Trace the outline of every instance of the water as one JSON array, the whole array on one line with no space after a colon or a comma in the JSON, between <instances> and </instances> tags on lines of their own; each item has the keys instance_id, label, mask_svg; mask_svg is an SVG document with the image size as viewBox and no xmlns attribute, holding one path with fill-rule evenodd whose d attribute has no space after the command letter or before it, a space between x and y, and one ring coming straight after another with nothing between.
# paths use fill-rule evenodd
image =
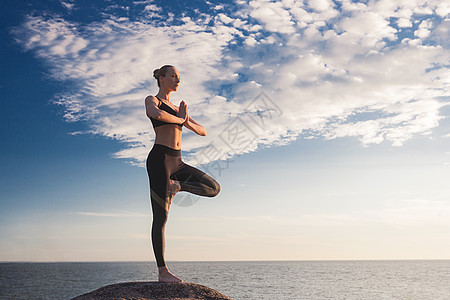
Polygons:
<instances>
[{"instance_id":1,"label":"water","mask_svg":"<svg viewBox=\"0 0 450 300\"><path fill-rule=\"evenodd\" d=\"M364 300L368 299L435 300L450 300L450 260L443 261L304 261L256 262L171 262L168 267L187 282L193 282L208 286L217 290L236 300L243 299L286 299L290 300L315 299L346 299ZM58 300L71 298L109 284L132 281L154 281L156 277L156 268L153 262L128 262L118 263L0 263L0 299L33 299Z\"/></svg>"}]
</instances>

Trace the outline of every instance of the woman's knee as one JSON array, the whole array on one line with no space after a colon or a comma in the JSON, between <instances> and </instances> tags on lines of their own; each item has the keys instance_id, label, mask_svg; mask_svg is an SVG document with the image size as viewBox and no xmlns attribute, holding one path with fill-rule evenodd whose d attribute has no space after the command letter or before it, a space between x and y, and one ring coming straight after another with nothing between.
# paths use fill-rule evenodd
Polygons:
<instances>
[{"instance_id":1,"label":"woman's knee","mask_svg":"<svg viewBox=\"0 0 450 300\"><path fill-rule=\"evenodd\" d=\"M211 178L212 180L211 192L210 197L214 197L218 195L221 189L220 184L215 180Z\"/></svg>"}]
</instances>

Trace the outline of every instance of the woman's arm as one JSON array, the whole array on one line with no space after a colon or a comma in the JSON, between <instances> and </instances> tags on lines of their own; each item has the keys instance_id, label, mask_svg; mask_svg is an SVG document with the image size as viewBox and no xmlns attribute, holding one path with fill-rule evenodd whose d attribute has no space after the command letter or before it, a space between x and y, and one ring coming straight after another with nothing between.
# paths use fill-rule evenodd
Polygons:
<instances>
[{"instance_id":1,"label":"woman's arm","mask_svg":"<svg viewBox=\"0 0 450 300\"><path fill-rule=\"evenodd\" d=\"M180 104L179 109L179 116L183 116L186 115L187 117L183 125L197 134L202 136L206 136L207 133L205 128L201 125L198 123L188 115L188 108L185 102L183 100Z\"/></svg>"},{"instance_id":2,"label":"woman's arm","mask_svg":"<svg viewBox=\"0 0 450 300\"><path fill-rule=\"evenodd\" d=\"M147 118L151 118L169 123L174 123L183 124L186 120L187 118L187 114L184 119L182 116L175 116L165 111L160 109L157 105L157 98L153 96L148 96L145 100L146 112Z\"/></svg>"},{"instance_id":3,"label":"woman's arm","mask_svg":"<svg viewBox=\"0 0 450 300\"><path fill-rule=\"evenodd\" d=\"M198 123L193 119L190 117L188 117L184 124L185 127L191 130L197 134L202 136L206 136L207 134L206 130L203 126Z\"/></svg>"}]
</instances>

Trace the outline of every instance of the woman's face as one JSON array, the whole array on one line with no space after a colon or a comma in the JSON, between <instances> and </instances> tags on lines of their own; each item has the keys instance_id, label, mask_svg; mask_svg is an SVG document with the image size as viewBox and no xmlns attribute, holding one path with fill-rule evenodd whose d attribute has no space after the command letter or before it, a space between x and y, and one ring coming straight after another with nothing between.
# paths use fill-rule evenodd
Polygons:
<instances>
[{"instance_id":1,"label":"woman's face","mask_svg":"<svg viewBox=\"0 0 450 300\"><path fill-rule=\"evenodd\" d=\"M180 75L177 70L176 68L169 68L166 73L165 76L161 76L160 79L160 84L164 87L171 91L176 91L179 85L180 81Z\"/></svg>"}]
</instances>

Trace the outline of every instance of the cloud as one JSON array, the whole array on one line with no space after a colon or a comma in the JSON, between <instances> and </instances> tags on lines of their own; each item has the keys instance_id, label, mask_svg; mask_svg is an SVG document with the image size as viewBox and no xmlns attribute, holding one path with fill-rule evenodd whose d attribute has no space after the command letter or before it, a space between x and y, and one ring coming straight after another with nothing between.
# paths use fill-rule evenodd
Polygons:
<instances>
[{"instance_id":1,"label":"cloud","mask_svg":"<svg viewBox=\"0 0 450 300\"><path fill-rule=\"evenodd\" d=\"M259 0L249 1L249 16L259 21L267 31L270 31L282 33L294 33L295 31L294 23L291 19L291 16L288 10L285 9L282 2L263 1Z\"/></svg>"},{"instance_id":2,"label":"cloud","mask_svg":"<svg viewBox=\"0 0 450 300\"><path fill-rule=\"evenodd\" d=\"M66 1L60 0L61 5L69 11L73 10L74 8L74 3L73 3L70 1Z\"/></svg>"},{"instance_id":3,"label":"cloud","mask_svg":"<svg viewBox=\"0 0 450 300\"><path fill-rule=\"evenodd\" d=\"M358 138L364 146L388 141L398 147L418 134L430 134L442 118L441 108L449 103L448 48L448 8L439 1L375 1L365 2L317 0L305 1L286 0L282 1L254 0L236 2L231 10L225 6L216 6L198 13L183 13L176 17L150 1L137 1L133 4L142 7L142 15L132 19L128 16L104 14L102 19L89 23L47 13L31 16L14 33L20 44L46 62L54 79L68 82L68 91L55 96L54 102L64 107L66 121L86 121L92 127L87 133L109 137L123 142L125 147L114 156L139 163L143 162L155 136L144 111L143 100L149 94L155 94L157 90L152 74L153 69L167 63L177 66L182 76L182 86L171 98L175 103L186 98L192 116L208 129L208 137L201 138L187 132L183 137L183 147L190 163L206 163L255 150L261 147L286 144L300 137L333 139L350 136Z\"/></svg>"},{"instance_id":4,"label":"cloud","mask_svg":"<svg viewBox=\"0 0 450 300\"><path fill-rule=\"evenodd\" d=\"M432 28L432 21L430 20L425 20L420 23L418 30L416 30L414 34L418 37L422 39L429 37L430 33L430 30L428 29Z\"/></svg>"}]
</instances>

